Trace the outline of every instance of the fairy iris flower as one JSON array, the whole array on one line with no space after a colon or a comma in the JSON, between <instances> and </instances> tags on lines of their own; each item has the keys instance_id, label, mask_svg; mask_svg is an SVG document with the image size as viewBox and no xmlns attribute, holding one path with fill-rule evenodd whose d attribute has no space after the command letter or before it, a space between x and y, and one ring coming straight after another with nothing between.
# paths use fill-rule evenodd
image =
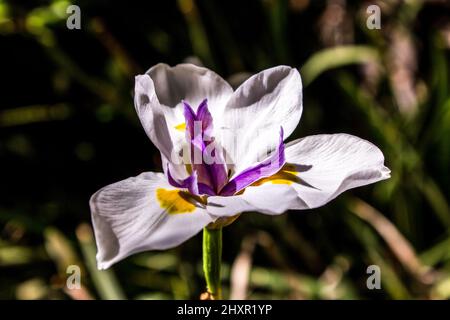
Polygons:
<instances>
[{"instance_id":1,"label":"fairy iris flower","mask_svg":"<svg viewBox=\"0 0 450 320\"><path fill-rule=\"evenodd\" d=\"M195 235L209 224L227 220L243 212L252 211L275 215L291 210L311 209L322 206L346 190L389 178L389 169L385 166L383 153L370 142L348 134L327 134L310 136L285 144L284 140L296 129L302 113L302 81L297 70L284 65L265 70L251 77L234 91L226 81L208 69L184 63L171 68L165 64L157 64L145 74L137 76L135 86L135 107L145 132L161 154L164 173L146 172L104 187L92 196L90 204L98 249L97 259L99 268L103 269L132 254L143 251L167 249L178 245Z\"/></svg>"}]
</instances>

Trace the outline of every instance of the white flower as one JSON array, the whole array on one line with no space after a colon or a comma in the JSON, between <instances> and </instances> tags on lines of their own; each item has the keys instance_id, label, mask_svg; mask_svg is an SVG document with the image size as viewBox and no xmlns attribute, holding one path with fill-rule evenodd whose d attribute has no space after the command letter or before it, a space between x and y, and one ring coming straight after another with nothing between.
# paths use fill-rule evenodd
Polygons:
<instances>
[{"instance_id":1,"label":"white flower","mask_svg":"<svg viewBox=\"0 0 450 320\"><path fill-rule=\"evenodd\" d=\"M346 190L390 178L389 169L385 167L383 153L372 143L348 134L316 135L296 140L284 145L283 139L287 138L296 128L302 114L302 82L297 70L284 65L265 70L249 78L235 91L217 74L207 69L188 64L181 64L174 67L159 63L144 74L136 77L135 94L135 107L147 135L160 151L165 173L146 172L102 188L92 196L90 203L98 250L97 259L99 268L103 269L134 253L149 250L160 250L175 247L193 236L210 223L248 211L257 211L275 216L289 210L310 209L322 206ZM189 162L197 151L201 160ZM207 162L208 153L220 161ZM271 152L264 158L268 148Z\"/></svg>"}]
</instances>

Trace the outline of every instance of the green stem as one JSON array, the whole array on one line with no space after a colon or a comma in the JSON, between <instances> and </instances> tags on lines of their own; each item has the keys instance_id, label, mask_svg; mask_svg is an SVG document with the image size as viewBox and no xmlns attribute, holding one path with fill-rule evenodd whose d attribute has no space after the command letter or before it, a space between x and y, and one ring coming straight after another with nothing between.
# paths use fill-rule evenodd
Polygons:
<instances>
[{"instance_id":1,"label":"green stem","mask_svg":"<svg viewBox=\"0 0 450 320\"><path fill-rule=\"evenodd\" d=\"M203 230L203 268L205 276L207 288L209 294L211 299L221 299L221 267L222 245L222 227L214 228L214 229L205 227Z\"/></svg>"}]
</instances>

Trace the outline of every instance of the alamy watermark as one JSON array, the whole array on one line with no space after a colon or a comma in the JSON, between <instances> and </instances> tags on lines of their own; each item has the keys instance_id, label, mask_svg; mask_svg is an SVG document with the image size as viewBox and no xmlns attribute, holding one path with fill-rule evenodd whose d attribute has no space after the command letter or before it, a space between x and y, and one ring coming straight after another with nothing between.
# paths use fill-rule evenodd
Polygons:
<instances>
[{"instance_id":1,"label":"alamy watermark","mask_svg":"<svg viewBox=\"0 0 450 320\"><path fill-rule=\"evenodd\" d=\"M381 10L379 6L377 5L369 5L366 10L366 12L368 15L366 22L366 24L367 28L371 30L376 29L381 29Z\"/></svg>"},{"instance_id":2,"label":"alamy watermark","mask_svg":"<svg viewBox=\"0 0 450 320\"><path fill-rule=\"evenodd\" d=\"M66 287L71 290L81 289L81 270L79 266L77 265L69 265L66 270L66 272L69 276L67 278L66 283Z\"/></svg>"},{"instance_id":3,"label":"alamy watermark","mask_svg":"<svg viewBox=\"0 0 450 320\"><path fill-rule=\"evenodd\" d=\"M75 5L71 5L67 7L66 12L69 15L66 21L66 27L70 30L77 29L81 29L81 10L79 6Z\"/></svg>"},{"instance_id":4,"label":"alamy watermark","mask_svg":"<svg viewBox=\"0 0 450 320\"><path fill-rule=\"evenodd\" d=\"M377 265L369 265L367 268L366 273L369 275L366 281L366 285L369 290L372 290L377 289L377 290L381 289L381 270L379 266Z\"/></svg>"}]
</instances>

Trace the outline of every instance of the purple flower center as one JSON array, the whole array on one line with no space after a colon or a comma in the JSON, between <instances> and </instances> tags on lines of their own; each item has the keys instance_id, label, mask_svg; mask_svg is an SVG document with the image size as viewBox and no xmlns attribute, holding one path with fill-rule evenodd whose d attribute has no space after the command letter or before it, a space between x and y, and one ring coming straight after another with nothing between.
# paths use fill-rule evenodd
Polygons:
<instances>
[{"instance_id":1,"label":"purple flower center","mask_svg":"<svg viewBox=\"0 0 450 320\"><path fill-rule=\"evenodd\" d=\"M186 139L189 144L190 156L190 176L183 180L179 181L173 178L170 172L170 168L167 170L169 183L178 188L187 188L193 195L228 196L234 195L253 183L263 178L266 178L276 173L282 168L285 163L285 158L283 136L283 130L281 127L278 147L274 152L261 162L251 166L230 179L227 173L227 166L222 149L217 145L213 135L213 119L208 109L207 98L200 103L196 113L187 102L183 101L186 127Z\"/></svg>"}]
</instances>

